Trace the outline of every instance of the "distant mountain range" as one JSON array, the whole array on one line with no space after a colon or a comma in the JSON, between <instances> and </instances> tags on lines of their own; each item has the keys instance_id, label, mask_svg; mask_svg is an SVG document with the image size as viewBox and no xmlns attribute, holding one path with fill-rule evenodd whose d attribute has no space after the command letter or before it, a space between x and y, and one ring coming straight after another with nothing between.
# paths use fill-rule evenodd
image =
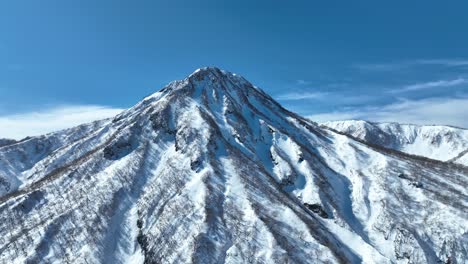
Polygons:
<instances>
[{"instance_id":1,"label":"distant mountain range","mask_svg":"<svg viewBox=\"0 0 468 264\"><path fill-rule=\"evenodd\" d=\"M466 129L447 126L441 126L431 125L424 126L408 124L388 123L379 123L360 120L348 120L342 121L325 122L320 125L322 125L347 134L365 141L369 143L415 155L423 156L429 158L444 161L454 162L468 166L468 160L467 156L468 148L468 130Z\"/></svg>"},{"instance_id":2,"label":"distant mountain range","mask_svg":"<svg viewBox=\"0 0 468 264\"><path fill-rule=\"evenodd\" d=\"M0 148L0 263L464 263L468 258L468 167L444 161L453 159L463 164L458 157L466 148L466 131L440 127L435 133L420 127L356 122L358 129L346 130L341 128L355 126L326 124L334 129L317 124L285 109L264 92L238 75L215 68L201 68L183 80L175 81L112 119L104 120L41 136L3 144Z\"/></svg>"}]
</instances>

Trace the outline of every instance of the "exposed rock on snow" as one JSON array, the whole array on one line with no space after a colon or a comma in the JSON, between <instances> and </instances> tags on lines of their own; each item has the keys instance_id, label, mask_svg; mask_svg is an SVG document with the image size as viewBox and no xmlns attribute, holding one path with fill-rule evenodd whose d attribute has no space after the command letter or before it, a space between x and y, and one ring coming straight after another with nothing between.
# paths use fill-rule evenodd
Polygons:
<instances>
[{"instance_id":1,"label":"exposed rock on snow","mask_svg":"<svg viewBox=\"0 0 468 264\"><path fill-rule=\"evenodd\" d=\"M284 109L270 97L240 76L214 68L202 68L182 81L176 81L114 118L27 140L13 145L0 148L0 177L10 186L2 189L0 201L0 262L6 263L322 263L433 263L450 261L462 264L468 257L468 224L467 169L447 163L421 159L369 145L332 131L322 129L314 123ZM420 187L414 186L412 182L422 183Z\"/></svg>"}]
</instances>

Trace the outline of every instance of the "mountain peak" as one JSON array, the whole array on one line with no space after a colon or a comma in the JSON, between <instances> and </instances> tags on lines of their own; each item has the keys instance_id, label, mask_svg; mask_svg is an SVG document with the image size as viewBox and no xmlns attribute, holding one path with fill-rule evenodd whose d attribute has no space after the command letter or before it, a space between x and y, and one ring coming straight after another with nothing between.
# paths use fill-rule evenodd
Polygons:
<instances>
[{"instance_id":1,"label":"mountain peak","mask_svg":"<svg viewBox=\"0 0 468 264\"><path fill-rule=\"evenodd\" d=\"M232 73L222 70L216 67L203 67L197 69L191 74L188 77L188 79L201 81L208 78L213 80L216 79L222 79L229 78L230 75L234 75Z\"/></svg>"},{"instance_id":2,"label":"mountain peak","mask_svg":"<svg viewBox=\"0 0 468 264\"><path fill-rule=\"evenodd\" d=\"M211 73L219 73L226 72L226 71L219 69L221 68L210 66L205 66L207 67L202 67L195 70L190 76L197 75L205 75Z\"/></svg>"},{"instance_id":3,"label":"mountain peak","mask_svg":"<svg viewBox=\"0 0 468 264\"><path fill-rule=\"evenodd\" d=\"M211 84L221 81L230 81L236 84L247 84L250 86L252 86L246 79L239 75L216 67L203 67L199 68L187 77L188 80L193 81L200 82L209 80Z\"/></svg>"},{"instance_id":4,"label":"mountain peak","mask_svg":"<svg viewBox=\"0 0 468 264\"><path fill-rule=\"evenodd\" d=\"M181 80L177 80L170 83L158 92L144 99L145 102L147 99L158 100L159 98L168 96L171 97L175 96L178 98L189 97L196 100L206 100L211 98L212 102L223 103L217 99L222 99L224 95L230 100L243 100L251 94L261 94L264 98L268 97L268 100L272 100L271 97L267 96L262 90L254 86L248 81L240 75L215 67L204 67L196 70L185 78Z\"/></svg>"},{"instance_id":5,"label":"mountain peak","mask_svg":"<svg viewBox=\"0 0 468 264\"><path fill-rule=\"evenodd\" d=\"M283 108L269 96L238 75L211 66L196 71L185 79L173 82L112 120L90 124L21 142L0 149L0 263L72 262L77 263L243 263L250 262L273 263L399 263L407 260L416 263L462 262L466 257L466 223L468 207L464 190L468 183L467 170L443 162L435 163L370 146L330 130L323 130L315 124Z\"/></svg>"}]
</instances>

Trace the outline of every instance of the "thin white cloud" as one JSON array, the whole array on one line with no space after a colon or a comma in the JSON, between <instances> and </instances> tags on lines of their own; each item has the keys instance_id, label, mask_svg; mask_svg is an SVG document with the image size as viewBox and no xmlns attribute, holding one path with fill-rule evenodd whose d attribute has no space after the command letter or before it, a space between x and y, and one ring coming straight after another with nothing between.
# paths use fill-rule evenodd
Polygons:
<instances>
[{"instance_id":1,"label":"thin white cloud","mask_svg":"<svg viewBox=\"0 0 468 264\"><path fill-rule=\"evenodd\" d=\"M276 96L276 98L277 100L284 101L303 100L308 99L321 99L327 96L328 95L327 93L319 92L292 92L290 93L283 94Z\"/></svg>"},{"instance_id":2,"label":"thin white cloud","mask_svg":"<svg viewBox=\"0 0 468 264\"><path fill-rule=\"evenodd\" d=\"M124 110L122 109L103 106L89 105L75 105L71 106L61 106L33 112L0 116L0 138L22 139L27 136L36 136L59 130L76 126L81 124L112 117Z\"/></svg>"},{"instance_id":3,"label":"thin white cloud","mask_svg":"<svg viewBox=\"0 0 468 264\"><path fill-rule=\"evenodd\" d=\"M307 116L307 118L311 119L311 120L316 122L321 123L329 121L339 121L357 119L364 119L363 116L364 116L363 112L355 111L332 111L334 112L330 112L315 114Z\"/></svg>"},{"instance_id":4,"label":"thin white cloud","mask_svg":"<svg viewBox=\"0 0 468 264\"><path fill-rule=\"evenodd\" d=\"M458 79L448 80L440 80L428 82L414 84L406 86L400 89L391 90L390 92L397 93L401 92L405 92L421 90L433 88L447 87L451 87L460 85L468 83L468 80L464 78L456 78Z\"/></svg>"},{"instance_id":5,"label":"thin white cloud","mask_svg":"<svg viewBox=\"0 0 468 264\"><path fill-rule=\"evenodd\" d=\"M426 125L432 124L443 125L450 125L460 127L468 128L468 119L466 115L468 112L468 97L462 97L460 98L435 98L419 100L404 100L391 104L379 107L368 107L347 111L339 111L314 114L307 117L312 120L318 122L334 121L352 119L361 119L380 122L391 122L408 123Z\"/></svg>"},{"instance_id":6,"label":"thin white cloud","mask_svg":"<svg viewBox=\"0 0 468 264\"><path fill-rule=\"evenodd\" d=\"M358 70L363 71L393 71L398 70L409 67L411 65L406 62L401 62L399 63L361 63L353 64L352 67Z\"/></svg>"},{"instance_id":7,"label":"thin white cloud","mask_svg":"<svg viewBox=\"0 0 468 264\"><path fill-rule=\"evenodd\" d=\"M296 83L299 85L307 85L311 83L311 82L305 80L299 79L300 80L296 80Z\"/></svg>"},{"instance_id":8,"label":"thin white cloud","mask_svg":"<svg viewBox=\"0 0 468 264\"><path fill-rule=\"evenodd\" d=\"M325 101L332 100L334 104L345 105L351 105L363 103L375 100L378 97L371 95L346 95L341 93L321 92L293 92L291 93L282 94L275 96L276 100L281 101L289 101L310 100Z\"/></svg>"},{"instance_id":9,"label":"thin white cloud","mask_svg":"<svg viewBox=\"0 0 468 264\"><path fill-rule=\"evenodd\" d=\"M422 59L418 60L412 60L395 62L381 63L357 63L352 65L352 67L359 70L368 71L392 71L399 70L415 66L421 66L428 65L448 67L453 67L468 66L468 59Z\"/></svg>"},{"instance_id":10,"label":"thin white cloud","mask_svg":"<svg viewBox=\"0 0 468 264\"><path fill-rule=\"evenodd\" d=\"M420 60L416 61L417 64L430 65L452 66L468 66L468 60L466 59L433 59L431 60Z\"/></svg>"}]
</instances>

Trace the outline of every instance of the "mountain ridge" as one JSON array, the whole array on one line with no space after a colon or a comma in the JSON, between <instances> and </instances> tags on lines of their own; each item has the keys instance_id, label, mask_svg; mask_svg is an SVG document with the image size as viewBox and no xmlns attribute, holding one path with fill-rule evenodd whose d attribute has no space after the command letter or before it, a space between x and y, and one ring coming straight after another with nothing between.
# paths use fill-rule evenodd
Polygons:
<instances>
[{"instance_id":1,"label":"mountain ridge","mask_svg":"<svg viewBox=\"0 0 468 264\"><path fill-rule=\"evenodd\" d=\"M17 142L16 140L4 138L0 138L0 147L7 146L13 144Z\"/></svg>"},{"instance_id":2,"label":"mountain ridge","mask_svg":"<svg viewBox=\"0 0 468 264\"><path fill-rule=\"evenodd\" d=\"M467 171L445 164L431 164L404 156L373 149L365 143L326 129L285 109L265 93L240 76L214 68L203 68L183 80L173 82L112 119L85 125L0 149L0 178L12 182L11 189L0 194L0 261L21 263L26 262L129 263L185 262L194 263L309 263L390 263L460 261L466 257L466 211L468 203L463 187L468 183Z\"/></svg>"},{"instance_id":3,"label":"mountain ridge","mask_svg":"<svg viewBox=\"0 0 468 264\"><path fill-rule=\"evenodd\" d=\"M345 121L335 121L322 123L321 125L351 135L364 141L370 143L411 154L449 162L456 161L456 157L468 149L468 130L451 126L433 125L427 125L401 124L395 122L389 123L384 123L372 122L361 120L349 120ZM466 166L467 164L459 163Z\"/></svg>"}]
</instances>

